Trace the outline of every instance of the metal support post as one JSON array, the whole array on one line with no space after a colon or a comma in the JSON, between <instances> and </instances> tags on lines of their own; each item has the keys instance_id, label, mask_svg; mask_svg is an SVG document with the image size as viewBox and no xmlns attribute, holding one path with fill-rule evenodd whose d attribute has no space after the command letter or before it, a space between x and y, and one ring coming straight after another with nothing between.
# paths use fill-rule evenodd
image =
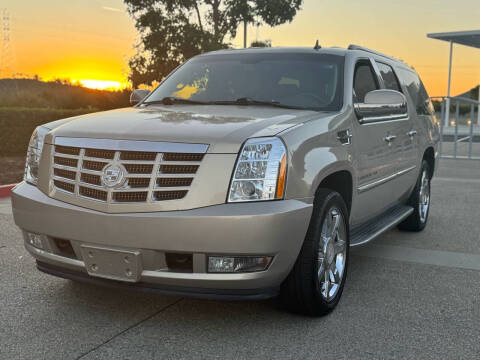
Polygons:
<instances>
[{"instance_id":1,"label":"metal support post","mask_svg":"<svg viewBox=\"0 0 480 360\"><path fill-rule=\"evenodd\" d=\"M448 81L447 92L446 107L445 116L445 120L444 120L446 125L449 125L450 109L450 105L451 85L452 65L453 46L453 42L451 41L450 40L450 44L449 65Z\"/></svg>"}]
</instances>

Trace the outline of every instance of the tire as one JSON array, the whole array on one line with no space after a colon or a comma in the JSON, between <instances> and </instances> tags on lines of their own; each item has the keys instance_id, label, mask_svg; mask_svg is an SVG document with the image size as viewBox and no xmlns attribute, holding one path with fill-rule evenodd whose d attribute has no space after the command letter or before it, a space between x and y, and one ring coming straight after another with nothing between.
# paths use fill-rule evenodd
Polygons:
<instances>
[{"instance_id":1,"label":"tire","mask_svg":"<svg viewBox=\"0 0 480 360\"><path fill-rule=\"evenodd\" d=\"M421 170L414 189L407 203L414 208L414 212L407 218L403 222L399 224L398 229L406 231L413 231L418 232L423 230L427 224L430 207L430 200L431 178L429 165L427 161L423 160Z\"/></svg>"},{"instance_id":2,"label":"tire","mask_svg":"<svg viewBox=\"0 0 480 360\"><path fill-rule=\"evenodd\" d=\"M280 300L287 309L293 312L311 316L319 316L326 315L334 309L340 300L345 283L349 256L349 223L348 210L342 197L337 192L327 189L320 188L317 192L314 202L313 212L305 240L299 255L293 268L281 287ZM324 269L330 269L327 276Z\"/></svg>"}]
</instances>

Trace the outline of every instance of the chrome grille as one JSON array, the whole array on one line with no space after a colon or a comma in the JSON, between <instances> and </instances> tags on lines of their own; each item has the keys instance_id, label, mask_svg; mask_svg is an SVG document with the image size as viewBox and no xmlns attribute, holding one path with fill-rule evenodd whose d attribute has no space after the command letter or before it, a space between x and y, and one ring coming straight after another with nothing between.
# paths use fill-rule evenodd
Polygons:
<instances>
[{"instance_id":1,"label":"chrome grille","mask_svg":"<svg viewBox=\"0 0 480 360\"><path fill-rule=\"evenodd\" d=\"M78 160L77 159L67 158L56 156L54 158L55 165L56 164L69 167L76 168Z\"/></svg>"},{"instance_id":2,"label":"chrome grille","mask_svg":"<svg viewBox=\"0 0 480 360\"><path fill-rule=\"evenodd\" d=\"M113 200L117 202L146 202L148 193L143 191L138 191L140 192L115 192L113 195Z\"/></svg>"},{"instance_id":3,"label":"chrome grille","mask_svg":"<svg viewBox=\"0 0 480 360\"><path fill-rule=\"evenodd\" d=\"M83 198L108 203L153 203L162 201L182 199L187 195L204 155L203 153L163 152L137 151L133 149L123 150L70 146L63 144L53 146L51 180L52 188L75 197ZM124 170L124 180L116 187L107 187L102 180L104 169L113 164Z\"/></svg>"},{"instance_id":4,"label":"chrome grille","mask_svg":"<svg viewBox=\"0 0 480 360\"><path fill-rule=\"evenodd\" d=\"M103 162L87 160L83 160L82 165L82 169L97 171L102 171L104 167L108 164L107 162Z\"/></svg>"},{"instance_id":5,"label":"chrome grille","mask_svg":"<svg viewBox=\"0 0 480 360\"><path fill-rule=\"evenodd\" d=\"M153 164L125 164L124 166L129 174L151 174L153 170Z\"/></svg>"},{"instance_id":6,"label":"chrome grille","mask_svg":"<svg viewBox=\"0 0 480 360\"><path fill-rule=\"evenodd\" d=\"M59 146L57 144L56 148L56 152L61 154L74 155L79 155L80 151L80 148L71 147Z\"/></svg>"},{"instance_id":7,"label":"chrome grille","mask_svg":"<svg viewBox=\"0 0 480 360\"><path fill-rule=\"evenodd\" d=\"M74 193L75 187L75 185L74 184L56 180L53 181L55 187L57 187L57 188L67 192Z\"/></svg>"},{"instance_id":8,"label":"chrome grille","mask_svg":"<svg viewBox=\"0 0 480 360\"><path fill-rule=\"evenodd\" d=\"M101 177L102 176L93 174L82 172L81 174L80 181L84 183L100 186L102 185L101 182Z\"/></svg>"},{"instance_id":9,"label":"chrome grille","mask_svg":"<svg viewBox=\"0 0 480 360\"><path fill-rule=\"evenodd\" d=\"M150 182L150 178L129 178L127 181L129 186L133 188L144 188L149 186Z\"/></svg>"},{"instance_id":10,"label":"chrome grille","mask_svg":"<svg viewBox=\"0 0 480 360\"><path fill-rule=\"evenodd\" d=\"M85 149L85 156L88 157L98 158L105 159L113 159L115 154L115 151L111 150L93 149Z\"/></svg>"},{"instance_id":11,"label":"chrome grille","mask_svg":"<svg viewBox=\"0 0 480 360\"><path fill-rule=\"evenodd\" d=\"M198 165L161 165L160 168L160 172L164 174L194 174L196 173L198 169Z\"/></svg>"},{"instance_id":12,"label":"chrome grille","mask_svg":"<svg viewBox=\"0 0 480 360\"><path fill-rule=\"evenodd\" d=\"M154 192L154 198L158 201L170 200L183 198L187 194L187 190L181 190L179 191L158 191Z\"/></svg>"},{"instance_id":13,"label":"chrome grille","mask_svg":"<svg viewBox=\"0 0 480 360\"><path fill-rule=\"evenodd\" d=\"M121 154L120 159L123 160L139 160L154 161L156 158L156 153L150 152L129 151L122 151Z\"/></svg>"},{"instance_id":14,"label":"chrome grille","mask_svg":"<svg viewBox=\"0 0 480 360\"><path fill-rule=\"evenodd\" d=\"M68 170L57 168L54 169L54 174L55 176L67 179L74 180L76 179L76 173L77 172Z\"/></svg>"},{"instance_id":15,"label":"chrome grille","mask_svg":"<svg viewBox=\"0 0 480 360\"><path fill-rule=\"evenodd\" d=\"M80 195L85 197L103 201L107 201L107 197L108 195L107 191L100 190L87 187L83 186L79 186L79 193Z\"/></svg>"},{"instance_id":16,"label":"chrome grille","mask_svg":"<svg viewBox=\"0 0 480 360\"><path fill-rule=\"evenodd\" d=\"M190 186L193 180L193 178L158 178L157 181L157 186L160 187L175 187Z\"/></svg>"}]
</instances>

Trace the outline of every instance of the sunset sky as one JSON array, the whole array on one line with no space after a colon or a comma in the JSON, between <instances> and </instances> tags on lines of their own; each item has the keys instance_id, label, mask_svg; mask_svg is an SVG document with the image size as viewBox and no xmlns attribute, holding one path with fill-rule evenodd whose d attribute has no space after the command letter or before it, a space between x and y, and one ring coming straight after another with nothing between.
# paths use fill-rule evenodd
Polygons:
<instances>
[{"instance_id":1,"label":"sunset sky","mask_svg":"<svg viewBox=\"0 0 480 360\"><path fill-rule=\"evenodd\" d=\"M256 39L270 39L274 46L313 46L317 38L323 46L347 46L351 43L366 46L402 59L418 71L432 96L446 94L448 55L448 43L427 38L425 33L480 29L480 2L476 0L401 0L305 0L302 9L292 23L273 28L265 27L250 27L248 32L249 42ZM80 81L86 86L116 86L126 83L128 68L128 58L134 54L133 45L139 40L134 25L121 0L0 0L0 8L6 8L10 16L10 51L9 59L0 76L6 77L16 73L30 76L37 73L42 79L65 78ZM469 48L459 45L454 48L454 65L452 93L461 93L480 83L480 49ZM241 47L243 31L239 31L239 36L231 42L237 47Z\"/></svg>"}]
</instances>

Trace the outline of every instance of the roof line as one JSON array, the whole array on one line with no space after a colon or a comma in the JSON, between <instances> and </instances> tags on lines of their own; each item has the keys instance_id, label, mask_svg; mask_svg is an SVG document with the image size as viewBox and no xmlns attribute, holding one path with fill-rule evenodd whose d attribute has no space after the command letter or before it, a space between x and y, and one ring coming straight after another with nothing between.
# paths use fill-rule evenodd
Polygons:
<instances>
[{"instance_id":1,"label":"roof line","mask_svg":"<svg viewBox=\"0 0 480 360\"><path fill-rule=\"evenodd\" d=\"M348 46L348 50L358 50L368 52L376 55L381 56L400 63L405 64L402 60L398 59L380 52L361 46L353 44L351 44Z\"/></svg>"}]
</instances>

